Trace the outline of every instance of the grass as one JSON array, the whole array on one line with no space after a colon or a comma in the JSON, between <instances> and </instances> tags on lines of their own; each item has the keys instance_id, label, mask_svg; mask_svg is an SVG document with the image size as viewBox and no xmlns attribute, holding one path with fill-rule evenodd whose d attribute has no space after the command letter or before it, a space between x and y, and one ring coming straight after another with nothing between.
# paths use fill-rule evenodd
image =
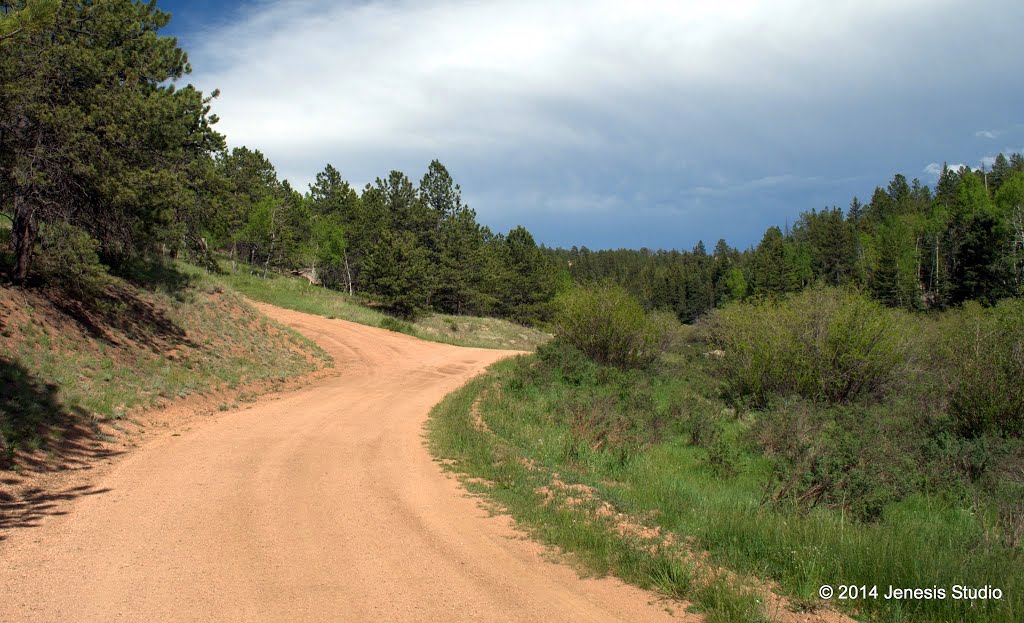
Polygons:
<instances>
[{"instance_id":1,"label":"grass","mask_svg":"<svg viewBox=\"0 0 1024 623\"><path fill-rule=\"evenodd\" d=\"M2 294L15 310L4 319L0 345L0 381L5 391L0 403L0 440L8 461L18 449L45 448L49 439L59 439L62 429L86 423L118 419L135 409L211 390L237 387L259 381L279 381L333 365L329 355L300 334L259 314L244 298L211 280L198 270L179 265L143 288L114 277L104 296L85 305L56 291L3 289Z\"/></svg>"},{"instance_id":2,"label":"grass","mask_svg":"<svg viewBox=\"0 0 1024 623\"><path fill-rule=\"evenodd\" d=\"M585 573L600 575L611 573L638 586L658 591L670 598L687 599L712 622L759 622L769 620L758 595L735 581L699 569L670 547L654 546L647 540L620 536L612 523L585 511L582 505L544 503L541 491L550 485L555 470L567 481L580 482L569 464L545 465L539 469L522 460L543 456L547 452L531 452L517 445L515 437L504 430L494 434L473 426L470 412L481 397L480 409L491 415L496 404L494 396L499 392L489 391L521 363L504 362L496 365L490 375L479 378L449 396L433 410L429 426L430 445L436 456L454 461L453 469L479 480L466 481L468 488L489 498L499 508L511 514L532 536L557 547ZM541 442L548 448L565 445L566 441L552 429Z\"/></svg>"},{"instance_id":3,"label":"grass","mask_svg":"<svg viewBox=\"0 0 1024 623\"><path fill-rule=\"evenodd\" d=\"M337 318L403 333L427 340L461 346L530 351L551 338L547 333L502 319L432 314L413 323L402 321L369 306L366 302L342 292L313 285L303 278L271 274L265 279L258 275L251 275L246 271L234 272L226 262L223 274L211 277L252 299L285 308L331 318Z\"/></svg>"},{"instance_id":4,"label":"grass","mask_svg":"<svg viewBox=\"0 0 1024 623\"><path fill-rule=\"evenodd\" d=\"M880 522L855 522L840 511L820 507L807 512L764 504L769 461L742 443L749 421L733 417L718 397L719 387L704 371L704 358L689 345L685 352L674 353L657 373L626 374L572 361L548 361L536 356L503 362L437 407L430 422L431 447L438 457L454 460L453 470L493 482L493 487L474 487L507 510L534 535L569 552L596 573L612 572L633 583L690 599L713 620L760 620L764 615L749 590L719 577L708 583L665 551L649 552L577 509L546 505L538 492L556 472L565 483L587 485L620 512L646 521L709 556L710 562L745 577L771 580L796 608L813 609L822 605L817 596L820 585L877 585L881 595L892 586L918 588L991 585L1003 590L1003 599L983 601L863 599L829 604L868 621L1016 621L1024 619L1024 557L987 538L984 518L966 504L921 494L887 506ZM715 442L694 445L693 416L702 414L720 423ZM468 415L478 398L477 407L489 430L479 430ZM524 466L525 459L540 468L534 471Z\"/></svg>"}]
</instances>

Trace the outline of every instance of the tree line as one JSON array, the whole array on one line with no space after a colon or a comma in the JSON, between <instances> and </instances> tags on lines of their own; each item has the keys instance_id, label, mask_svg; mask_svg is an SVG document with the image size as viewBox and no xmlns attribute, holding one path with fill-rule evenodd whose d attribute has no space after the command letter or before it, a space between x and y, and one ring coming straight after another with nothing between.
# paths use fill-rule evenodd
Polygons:
<instances>
[{"instance_id":1,"label":"tree line","mask_svg":"<svg viewBox=\"0 0 1024 623\"><path fill-rule=\"evenodd\" d=\"M475 211L463 202L460 188L440 161L433 160L417 186L401 171L392 171L357 193L330 163L316 177L305 196L297 192L285 181L278 181L273 165L257 150L240 147L215 155L214 170L224 185L204 232L206 244L227 254L233 262L242 261L252 270L300 271L313 282L355 294L369 295L398 315L411 318L428 309L451 314L497 315L532 322L544 320L556 287L557 270L526 229L520 226L502 235L477 222Z\"/></svg>"},{"instance_id":2,"label":"tree line","mask_svg":"<svg viewBox=\"0 0 1024 623\"><path fill-rule=\"evenodd\" d=\"M769 227L757 246L741 251L720 240L709 253L702 242L689 251L546 249L523 226L499 234L480 224L444 165L434 160L418 183L396 170L357 191L328 163L304 194L279 177L272 163L257 149L227 146L209 104L218 95L176 85L192 68L176 40L159 34L171 18L155 4L120 0L0 0L0 210L11 229L11 246L0 255L14 284L48 280L81 283L100 264L115 271L139 259L179 255L217 270L219 258L227 258L234 269L262 273L300 271L319 284L365 297L400 316L412 317L429 310L451 313L497 315L532 323L549 319L553 296L572 282L614 281L627 287L648 309L670 309L686 323L729 301L795 292L817 282L863 289L890 306L937 310L969 300L992 301L1021 294L1024 271L1024 160L1020 154L998 156L989 171L944 168L934 189L898 174L864 205L855 197L849 208L804 212L791 228Z\"/></svg>"},{"instance_id":3,"label":"tree line","mask_svg":"<svg viewBox=\"0 0 1024 623\"><path fill-rule=\"evenodd\" d=\"M1024 156L1016 154L998 154L990 170L944 167L933 190L916 179L909 182L905 176L897 173L885 188L877 187L866 205L855 196L846 212L836 207L802 213L791 228L769 227L757 245L741 252L720 239L710 254L702 241L689 251L614 250L592 251L585 247L547 251L568 269L574 280L582 282L614 281L626 287L650 309L671 309L686 323L730 301L798 292L815 283L853 287L892 307L919 310L944 309L973 299L987 304L1024 294Z\"/></svg>"},{"instance_id":4,"label":"tree line","mask_svg":"<svg viewBox=\"0 0 1024 623\"><path fill-rule=\"evenodd\" d=\"M158 34L171 18L153 2L21 0L0 3L0 211L10 223L12 246L6 257L11 280L19 285L42 279L66 280L68 270L88 272L98 260L115 270L140 259L161 255L184 256L215 269L220 252L252 271L304 271L313 281L368 297L400 316L411 317L429 309L458 314L494 314L529 321L543 320L555 289L557 272L526 229L519 226L503 235L479 224L445 167L435 159L417 186L403 172L393 171L357 192L328 164L304 195L279 178L272 163L260 151L244 147L228 149L209 105L218 92L205 95L190 85L179 89L175 83L192 71L187 55L173 38Z\"/></svg>"}]
</instances>

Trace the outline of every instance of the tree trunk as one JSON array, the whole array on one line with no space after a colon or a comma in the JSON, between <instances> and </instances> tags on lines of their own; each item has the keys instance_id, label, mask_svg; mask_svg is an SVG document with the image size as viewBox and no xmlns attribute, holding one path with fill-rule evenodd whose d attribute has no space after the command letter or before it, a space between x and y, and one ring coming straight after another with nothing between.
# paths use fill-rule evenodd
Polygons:
<instances>
[{"instance_id":1,"label":"tree trunk","mask_svg":"<svg viewBox=\"0 0 1024 623\"><path fill-rule=\"evenodd\" d=\"M1022 260L1022 252L1024 252L1024 206L1018 205L1013 213L1012 225L1014 230L1014 237L1012 255L1014 274L1018 294L1024 293L1024 268Z\"/></svg>"},{"instance_id":2,"label":"tree trunk","mask_svg":"<svg viewBox=\"0 0 1024 623\"><path fill-rule=\"evenodd\" d=\"M353 291L352 276L346 250L344 254L345 268L346 272L347 286L348 292L350 296L354 293Z\"/></svg>"},{"instance_id":3,"label":"tree trunk","mask_svg":"<svg viewBox=\"0 0 1024 623\"><path fill-rule=\"evenodd\" d=\"M35 220L34 212L29 206L24 197L19 194L15 194L14 201L14 211L12 227L12 234L15 250L15 256L16 262L13 276L13 280L16 284L23 285L27 279L38 231L38 226Z\"/></svg>"},{"instance_id":4,"label":"tree trunk","mask_svg":"<svg viewBox=\"0 0 1024 623\"><path fill-rule=\"evenodd\" d=\"M916 264L917 290L919 302L925 307L929 307L929 289L924 280L923 272L922 249L922 235L915 235L915 254Z\"/></svg>"},{"instance_id":5,"label":"tree trunk","mask_svg":"<svg viewBox=\"0 0 1024 623\"><path fill-rule=\"evenodd\" d=\"M276 208L271 211L270 218L270 246L263 272L263 278L266 279L269 267L274 251L276 239L275 219L276 213Z\"/></svg>"},{"instance_id":6,"label":"tree trunk","mask_svg":"<svg viewBox=\"0 0 1024 623\"><path fill-rule=\"evenodd\" d=\"M263 278L266 279L267 277L270 262L274 251L275 241L275 237L272 231L270 247L265 264L263 274Z\"/></svg>"}]
</instances>

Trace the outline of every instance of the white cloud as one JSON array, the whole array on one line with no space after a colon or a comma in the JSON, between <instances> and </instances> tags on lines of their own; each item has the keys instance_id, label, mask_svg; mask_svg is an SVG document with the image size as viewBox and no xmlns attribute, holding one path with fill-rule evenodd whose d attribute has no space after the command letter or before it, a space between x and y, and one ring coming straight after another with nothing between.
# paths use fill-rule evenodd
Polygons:
<instances>
[{"instance_id":1,"label":"white cloud","mask_svg":"<svg viewBox=\"0 0 1024 623\"><path fill-rule=\"evenodd\" d=\"M994 139L998 136L998 132L990 130L980 130L975 132L975 136L979 138Z\"/></svg>"},{"instance_id":2,"label":"white cloud","mask_svg":"<svg viewBox=\"0 0 1024 623\"><path fill-rule=\"evenodd\" d=\"M936 178L942 174L944 164L932 162L923 169L923 172L928 174ZM964 167L969 166L962 163L947 163L946 166L952 171L957 171Z\"/></svg>"},{"instance_id":3,"label":"white cloud","mask_svg":"<svg viewBox=\"0 0 1024 623\"><path fill-rule=\"evenodd\" d=\"M896 72L890 60L901 53L890 44L863 46L863 32L880 32L911 18L926 5L933 14L943 8L925 0L824 3L796 0L768 4L752 0L716 3L657 0L629 3L601 0L586 4L532 0L471 3L455 0L340 3L323 0L266 0L243 14L239 22L205 33L192 55L199 87L223 91L214 108L231 143L263 148L285 174L311 177L307 162L313 158L353 160L370 150L397 155L491 157L511 149L596 151L642 145L648 136L670 135L692 141L712 124L746 127L763 140L783 140L777 129L748 116L795 101L805 106L837 94L822 88L840 74L846 87L880 81L903 82L906 65Z\"/></svg>"},{"instance_id":4,"label":"white cloud","mask_svg":"<svg viewBox=\"0 0 1024 623\"><path fill-rule=\"evenodd\" d=\"M977 171L983 168L990 170L995 162L997 154L982 156L979 160L979 165L968 165L961 163L952 163L946 164L951 171L957 171L963 167L968 166L973 170ZM943 168L942 163L932 162L923 169L923 172L937 179L941 175ZM1024 148L1016 149L1007 147L1000 152L1008 157L1011 153L1024 153Z\"/></svg>"},{"instance_id":5,"label":"white cloud","mask_svg":"<svg viewBox=\"0 0 1024 623\"><path fill-rule=\"evenodd\" d=\"M991 154L985 156L980 159L981 165L988 169L991 169L995 162L998 154ZM1024 147L1018 148L1005 147L1004 149L999 152L1008 158L1013 154L1018 153L1024 153Z\"/></svg>"},{"instance_id":6,"label":"white cloud","mask_svg":"<svg viewBox=\"0 0 1024 623\"><path fill-rule=\"evenodd\" d=\"M1024 49L1013 15L1024 16L1020 0L996 0L986 12L966 12L953 0L801 0L708 2L700 0L487 0L252 0L228 24L189 34L194 81L202 90L222 89L214 108L230 144L260 148L300 190L329 161L358 188L395 168L416 178L432 157L445 163L484 223L502 227L524 223L542 240L559 237L570 243L621 245L625 229L639 245L672 246L722 237L741 245L759 238L764 225L866 193L896 172L947 154L968 162L977 155L975 131L998 134L1000 142L1015 142L1021 87L1007 80ZM583 221L591 239L566 240L563 231L580 232Z\"/></svg>"}]
</instances>

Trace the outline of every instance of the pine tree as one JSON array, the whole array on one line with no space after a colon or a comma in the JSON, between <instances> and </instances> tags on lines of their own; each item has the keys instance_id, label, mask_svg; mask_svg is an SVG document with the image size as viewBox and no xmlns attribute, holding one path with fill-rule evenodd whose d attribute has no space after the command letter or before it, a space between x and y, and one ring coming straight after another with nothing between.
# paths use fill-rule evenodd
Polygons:
<instances>
[{"instance_id":1,"label":"pine tree","mask_svg":"<svg viewBox=\"0 0 1024 623\"><path fill-rule=\"evenodd\" d=\"M993 163L991 172L989 175L989 188L991 195L997 193L1002 185L1009 177L1013 172L1009 161L1003 153L999 153L996 157Z\"/></svg>"},{"instance_id":2,"label":"pine tree","mask_svg":"<svg viewBox=\"0 0 1024 623\"><path fill-rule=\"evenodd\" d=\"M857 241L854 226L844 219L842 211L836 208L819 212L813 211L801 214L794 229L794 239L798 242L805 244L810 258L810 266L813 278L822 280L831 285L840 285L852 280L857 259Z\"/></svg>"},{"instance_id":3,"label":"pine tree","mask_svg":"<svg viewBox=\"0 0 1024 623\"><path fill-rule=\"evenodd\" d=\"M216 247L229 250L232 261L247 259L252 262L254 253L252 235L259 227L250 226L254 211L261 202L269 202L270 198L280 193L280 185L274 165L259 151L242 146L218 155L215 162L216 172L224 182L223 195L211 226L212 236ZM256 216L258 221L263 216Z\"/></svg>"},{"instance_id":4,"label":"pine tree","mask_svg":"<svg viewBox=\"0 0 1024 623\"><path fill-rule=\"evenodd\" d=\"M309 187L308 197L314 214L321 215L332 215L337 217L339 223L345 224L355 218L356 205L358 201L358 195L348 182L343 179L339 171L328 163L324 170L317 174L315 180Z\"/></svg>"},{"instance_id":5,"label":"pine tree","mask_svg":"<svg viewBox=\"0 0 1024 623\"><path fill-rule=\"evenodd\" d=\"M856 228L858 228L864 216L864 207L855 195L852 200L848 209L847 216L848 222Z\"/></svg>"},{"instance_id":6,"label":"pine tree","mask_svg":"<svg viewBox=\"0 0 1024 623\"><path fill-rule=\"evenodd\" d=\"M385 309L403 319L414 320L428 309L430 290L430 266L426 251L417 244L416 237L410 232L395 232L387 229L381 236L366 259L363 268L363 275L367 291L379 298Z\"/></svg>"},{"instance_id":7,"label":"pine tree","mask_svg":"<svg viewBox=\"0 0 1024 623\"><path fill-rule=\"evenodd\" d=\"M14 221L12 232L16 258L13 279L23 283L28 275L40 223L60 222L79 227L99 242L102 253L110 260L146 253L173 234L181 200L199 180L192 179L197 162L223 147L223 138L211 129L217 118L209 113L209 99L192 87L176 88L173 83L191 71L186 56L173 38L158 35L170 18L151 3L136 3L129 0L45 2L7 1L0 31L0 84L6 85L0 117L1 202L12 205Z\"/></svg>"},{"instance_id":8,"label":"pine tree","mask_svg":"<svg viewBox=\"0 0 1024 623\"><path fill-rule=\"evenodd\" d=\"M497 298L502 315L513 317L525 322L533 322L544 320L549 314L547 303L553 298L557 281L556 272L538 247L529 231L521 225L510 231L507 236L500 239L500 245L494 250L500 258L502 276L499 280Z\"/></svg>"},{"instance_id":9,"label":"pine tree","mask_svg":"<svg viewBox=\"0 0 1024 623\"><path fill-rule=\"evenodd\" d=\"M958 250L958 277L953 294L953 301L979 300L987 304L993 304L1002 298L1012 294L1010 266L1005 260L1005 253L1010 249L1012 242L1012 232L990 211L984 210L972 215L967 224L963 241Z\"/></svg>"},{"instance_id":10,"label":"pine tree","mask_svg":"<svg viewBox=\"0 0 1024 623\"><path fill-rule=\"evenodd\" d=\"M916 295L917 281L913 253L912 234L899 218L890 218L879 226L875 254L876 259L871 271L868 284L873 295L880 301L892 307L914 308L919 304Z\"/></svg>"},{"instance_id":11,"label":"pine tree","mask_svg":"<svg viewBox=\"0 0 1024 623\"><path fill-rule=\"evenodd\" d=\"M912 212L911 203L912 190L905 176L901 174L895 174L887 188L886 192L890 201L886 213L882 215L883 219L891 215L905 215Z\"/></svg>"},{"instance_id":12,"label":"pine tree","mask_svg":"<svg viewBox=\"0 0 1024 623\"><path fill-rule=\"evenodd\" d=\"M1009 159L1010 167L1013 172L1024 172L1024 155L1017 153L1012 153Z\"/></svg>"},{"instance_id":13,"label":"pine tree","mask_svg":"<svg viewBox=\"0 0 1024 623\"><path fill-rule=\"evenodd\" d=\"M440 245L437 290L432 297L432 304L439 310L451 314L481 313L489 308L483 271L484 267L484 238L473 211L466 208L457 211L442 221L439 237Z\"/></svg>"},{"instance_id":14,"label":"pine tree","mask_svg":"<svg viewBox=\"0 0 1024 623\"><path fill-rule=\"evenodd\" d=\"M324 285L335 286L341 284L350 295L354 293L354 277L349 254L349 238L356 230L356 222L359 217L359 196L334 166L327 164L310 186L307 198L312 226L311 254L314 262L314 272Z\"/></svg>"},{"instance_id":15,"label":"pine tree","mask_svg":"<svg viewBox=\"0 0 1024 623\"><path fill-rule=\"evenodd\" d=\"M433 210L439 222L452 217L459 211L465 209L461 195L461 188L454 181L446 169L437 159L430 162L427 173L423 177L419 186L419 196L422 201Z\"/></svg>"},{"instance_id":16,"label":"pine tree","mask_svg":"<svg viewBox=\"0 0 1024 623\"><path fill-rule=\"evenodd\" d=\"M752 293L756 295L779 294L787 292L786 275L786 258L785 241L781 231L776 225L768 228L753 254L751 281Z\"/></svg>"},{"instance_id":17,"label":"pine tree","mask_svg":"<svg viewBox=\"0 0 1024 623\"><path fill-rule=\"evenodd\" d=\"M896 212L896 207L892 195L888 193L880 187L876 187L872 195L872 199L865 209L865 215L869 222L869 226L877 224L885 221Z\"/></svg>"}]
</instances>

